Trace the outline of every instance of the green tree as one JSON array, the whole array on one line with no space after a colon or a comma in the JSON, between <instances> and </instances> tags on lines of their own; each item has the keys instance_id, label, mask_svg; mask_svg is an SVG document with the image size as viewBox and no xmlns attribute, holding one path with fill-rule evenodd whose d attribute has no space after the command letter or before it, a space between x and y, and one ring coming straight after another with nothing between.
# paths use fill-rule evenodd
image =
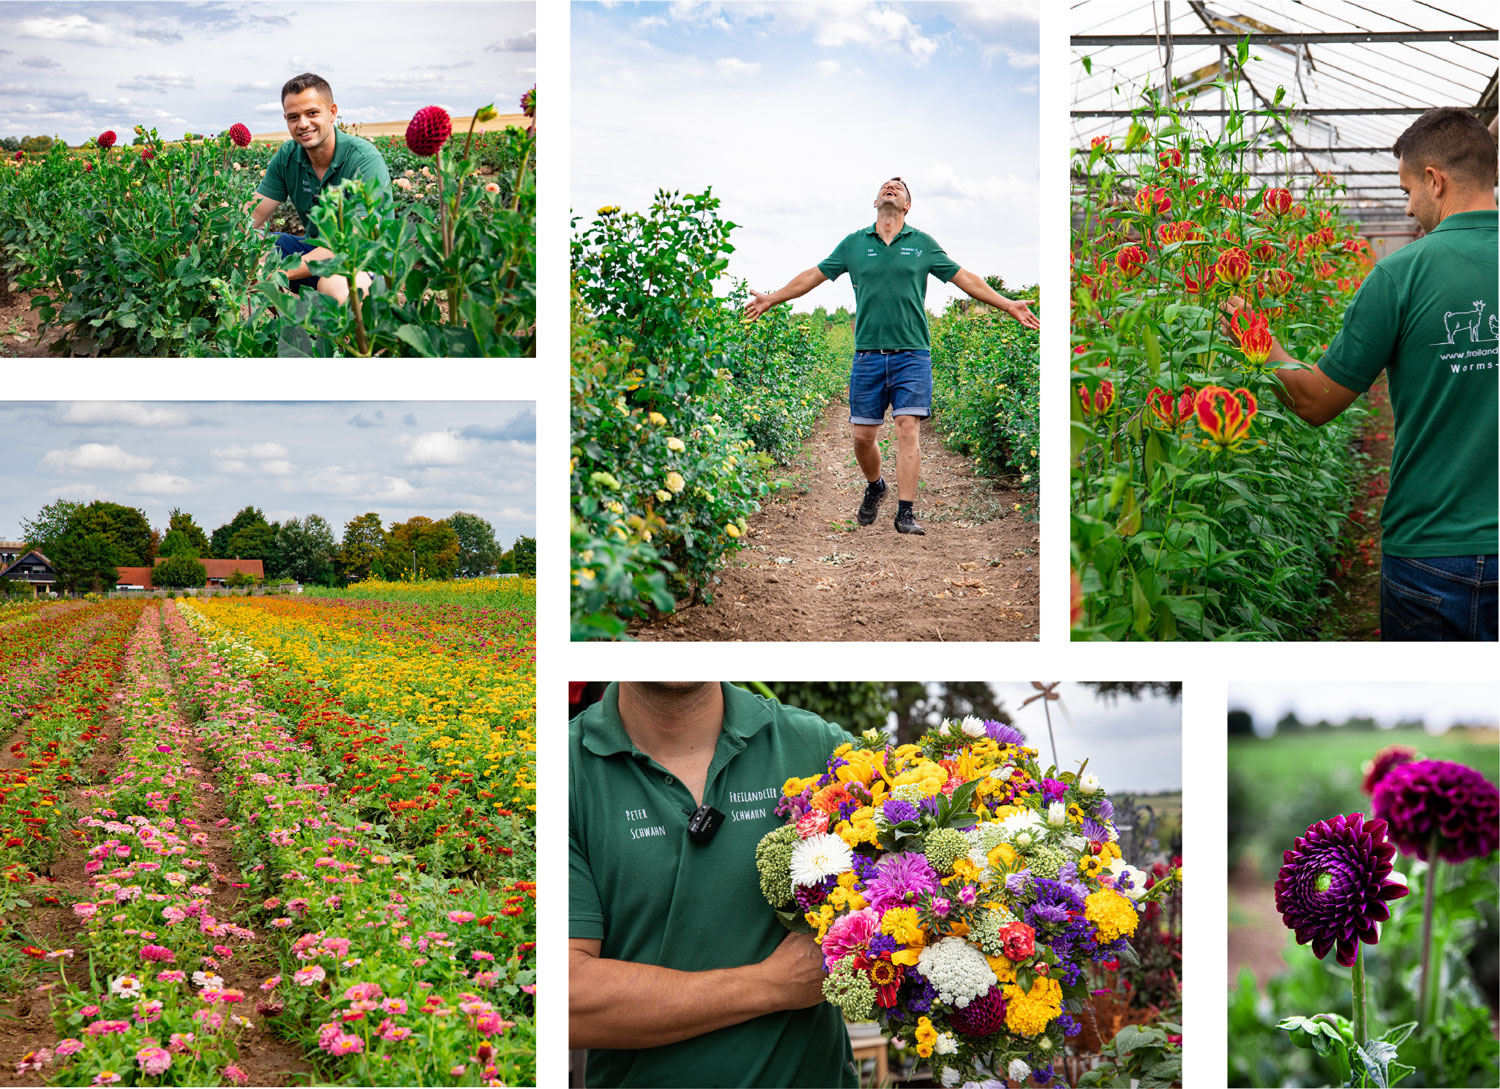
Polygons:
<instances>
[{"instance_id":1,"label":"green tree","mask_svg":"<svg viewBox=\"0 0 1500 1089\"><path fill-rule=\"evenodd\" d=\"M163 539L157 551L159 556L166 557L178 557L183 556L198 559L203 554L192 541L188 534L179 529L170 529Z\"/></svg>"},{"instance_id":2,"label":"green tree","mask_svg":"<svg viewBox=\"0 0 1500 1089\"><path fill-rule=\"evenodd\" d=\"M403 523L393 524L388 532L382 558L384 577L394 580L425 579L451 579L457 571L459 551L458 535L447 522L433 520L424 516L416 516Z\"/></svg>"},{"instance_id":3,"label":"green tree","mask_svg":"<svg viewBox=\"0 0 1500 1089\"><path fill-rule=\"evenodd\" d=\"M230 522L220 526L213 531L210 543L213 556L219 558L248 558L231 551L235 537L242 532L270 526L260 509L252 506L247 506L238 512ZM256 533L244 542L248 547L254 547L263 543L263 538ZM258 555L250 558L266 558Z\"/></svg>"},{"instance_id":4,"label":"green tree","mask_svg":"<svg viewBox=\"0 0 1500 1089\"><path fill-rule=\"evenodd\" d=\"M113 588L118 580L118 567L132 565L122 560L120 547L103 533L96 532L88 533L74 532L54 544L52 552L48 554L57 576L58 588L69 591L89 590L96 592Z\"/></svg>"},{"instance_id":5,"label":"green tree","mask_svg":"<svg viewBox=\"0 0 1500 1089\"><path fill-rule=\"evenodd\" d=\"M193 587L204 587L207 583L207 572L205 566L196 558L183 554L170 556L154 567L152 573L152 583L156 588L179 589Z\"/></svg>"},{"instance_id":6,"label":"green tree","mask_svg":"<svg viewBox=\"0 0 1500 1089\"><path fill-rule=\"evenodd\" d=\"M225 581L227 586L231 588L242 588L254 586L258 580L254 576L236 568L228 577Z\"/></svg>"},{"instance_id":7,"label":"green tree","mask_svg":"<svg viewBox=\"0 0 1500 1089\"><path fill-rule=\"evenodd\" d=\"M379 562L386 542L386 536L380 516L374 512L368 512L346 523L336 561L339 576L346 581L352 581L370 578Z\"/></svg>"},{"instance_id":8,"label":"green tree","mask_svg":"<svg viewBox=\"0 0 1500 1089\"><path fill-rule=\"evenodd\" d=\"M188 542L194 549L194 555L199 557L211 555L211 544L203 529L198 526L192 515L175 507L169 514L168 537L174 530L184 534Z\"/></svg>"},{"instance_id":9,"label":"green tree","mask_svg":"<svg viewBox=\"0 0 1500 1089\"><path fill-rule=\"evenodd\" d=\"M511 549L506 554L506 569L526 577L536 577L536 540L531 537L522 536L517 538Z\"/></svg>"},{"instance_id":10,"label":"green tree","mask_svg":"<svg viewBox=\"0 0 1500 1089\"><path fill-rule=\"evenodd\" d=\"M491 524L479 515L458 511L444 521L454 530L458 540L458 563L457 574L465 576L476 576L486 574L496 567L502 555L502 550L497 544Z\"/></svg>"},{"instance_id":11,"label":"green tree","mask_svg":"<svg viewBox=\"0 0 1500 1089\"><path fill-rule=\"evenodd\" d=\"M22 524L29 543L53 559L50 549L55 550L62 539L80 539L98 534L115 547L114 563L128 566L142 566L148 563L152 545L152 531L143 512L137 509L106 501L95 501L86 505L60 500L43 508L36 520Z\"/></svg>"},{"instance_id":12,"label":"green tree","mask_svg":"<svg viewBox=\"0 0 1500 1089\"><path fill-rule=\"evenodd\" d=\"M22 538L27 550L35 549L50 557L50 551L67 535L72 519L84 508L82 503L64 499L58 499L40 509L35 519L21 521Z\"/></svg>"},{"instance_id":13,"label":"green tree","mask_svg":"<svg viewBox=\"0 0 1500 1089\"><path fill-rule=\"evenodd\" d=\"M328 585L332 583L338 549L330 526L320 515L310 514L305 519L289 518L279 528L276 535L274 569L280 576L292 578L303 584Z\"/></svg>"},{"instance_id":14,"label":"green tree","mask_svg":"<svg viewBox=\"0 0 1500 1089\"><path fill-rule=\"evenodd\" d=\"M227 546L228 555L223 558L242 559L260 559L268 571L273 568L277 551L278 524L262 522L248 525L235 533L230 539Z\"/></svg>"}]
</instances>

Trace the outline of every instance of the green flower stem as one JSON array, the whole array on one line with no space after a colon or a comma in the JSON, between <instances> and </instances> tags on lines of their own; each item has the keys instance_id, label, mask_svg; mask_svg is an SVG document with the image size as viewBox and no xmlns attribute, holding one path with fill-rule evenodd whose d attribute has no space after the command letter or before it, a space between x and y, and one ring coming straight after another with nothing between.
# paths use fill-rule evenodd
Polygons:
<instances>
[{"instance_id":1,"label":"green flower stem","mask_svg":"<svg viewBox=\"0 0 1500 1089\"><path fill-rule=\"evenodd\" d=\"M1367 1009L1363 949L1363 943L1357 943L1356 959L1352 969L1353 1019L1353 1031L1356 1044L1361 1047L1368 1038Z\"/></svg>"},{"instance_id":2,"label":"green flower stem","mask_svg":"<svg viewBox=\"0 0 1500 1089\"><path fill-rule=\"evenodd\" d=\"M1435 836L1429 845L1427 873L1424 878L1423 920L1421 942L1421 970L1419 990L1418 1019L1425 1026L1436 1021L1437 990L1433 978L1433 925L1436 889L1439 882L1440 860L1437 853L1437 837Z\"/></svg>"}]
</instances>

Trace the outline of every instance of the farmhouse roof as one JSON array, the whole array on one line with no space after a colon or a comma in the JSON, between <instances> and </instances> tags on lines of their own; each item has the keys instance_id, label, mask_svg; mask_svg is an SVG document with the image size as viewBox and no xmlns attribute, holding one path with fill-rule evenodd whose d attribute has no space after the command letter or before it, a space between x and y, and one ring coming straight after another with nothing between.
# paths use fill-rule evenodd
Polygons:
<instances>
[{"instance_id":1,"label":"farmhouse roof","mask_svg":"<svg viewBox=\"0 0 1500 1089\"><path fill-rule=\"evenodd\" d=\"M117 574L116 585L138 585L148 588L152 587L151 575L153 568L140 566L134 567L127 567L121 566L116 568Z\"/></svg>"}]
</instances>

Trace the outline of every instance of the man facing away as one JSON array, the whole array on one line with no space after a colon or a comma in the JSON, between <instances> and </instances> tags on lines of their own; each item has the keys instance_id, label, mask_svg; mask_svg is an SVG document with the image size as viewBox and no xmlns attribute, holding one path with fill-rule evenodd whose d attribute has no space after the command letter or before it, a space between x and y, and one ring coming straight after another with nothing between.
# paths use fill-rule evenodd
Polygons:
<instances>
[{"instance_id":1,"label":"man facing away","mask_svg":"<svg viewBox=\"0 0 1500 1089\"><path fill-rule=\"evenodd\" d=\"M1426 235L1378 261L1345 313L1342 329L1315 366L1300 365L1275 341L1269 361L1297 365L1275 371L1285 389L1282 399L1303 419L1317 427L1340 415L1386 369L1397 430L1382 518L1381 635L1383 640L1496 640L1496 575L1500 514L1497 510L1497 349L1500 345L1497 277L1496 142L1486 127L1464 109L1439 107L1420 116L1393 145L1401 188L1408 195L1406 214L1418 221Z\"/></svg>"},{"instance_id":2,"label":"man facing away","mask_svg":"<svg viewBox=\"0 0 1500 1089\"><path fill-rule=\"evenodd\" d=\"M851 1048L840 1010L824 1001L822 951L809 934L788 934L762 896L754 854L761 838L782 823L773 812L787 778L817 771L849 736L835 725L725 683L611 683L602 700L573 719L569 732L569 1046L589 1049L586 1082L591 1086L857 1086Z\"/></svg>"},{"instance_id":3,"label":"man facing away","mask_svg":"<svg viewBox=\"0 0 1500 1089\"><path fill-rule=\"evenodd\" d=\"M308 216L326 188L357 177L374 183L390 196L392 185L388 167L378 150L367 140L336 130L338 110L327 80L308 72L291 78L282 88L281 101L291 140L283 142L271 159L256 192L261 199L251 212L251 224L259 231L283 200L291 199L308 231L306 238L279 232L273 240L283 257L302 256L299 266L288 274L292 288L308 286L341 302L347 301L348 285L344 276L319 277L312 274L307 262L334 258L333 250L314 244L318 232ZM359 289L364 292L372 280L362 270L354 276Z\"/></svg>"},{"instance_id":4,"label":"man facing away","mask_svg":"<svg viewBox=\"0 0 1500 1089\"><path fill-rule=\"evenodd\" d=\"M871 226L847 235L824 262L799 274L780 290L767 294L752 291L744 313L752 322L772 306L800 297L818 285L848 271L856 293L855 349L849 388L850 416L855 456L868 484L856 517L860 525L871 525L887 492L877 440L887 407L891 409L898 447L898 510L894 527L901 533L924 534L912 511L919 477L919 423L930 415L933 379L925 301L926 279L929 274L1037 330L1039 323L1025 303L1002 297L975 274L958 266L930 236L905 223L912 202L908 185L895 176L881 184L874 202L878 217Z\"/></svg>"}]
</instances>

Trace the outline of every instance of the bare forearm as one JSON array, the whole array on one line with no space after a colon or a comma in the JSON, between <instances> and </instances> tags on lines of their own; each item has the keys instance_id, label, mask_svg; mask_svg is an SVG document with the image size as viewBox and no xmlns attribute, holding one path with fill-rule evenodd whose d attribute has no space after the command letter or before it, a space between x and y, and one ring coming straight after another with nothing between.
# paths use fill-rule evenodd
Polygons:
<instances>
[{"instance_id":1,"label":"bare forearm","mask_svg":"<svg viewBox=\"0 0 1500 1089\"><path fill-rule=\"evenodd\" d=\"M798 274L785 286L767 296L771 305L777 305L803 296L828 278L814 266Z\"/></svg>"},{"instance_id":2,"label":"bare forearm","mask_svg":"<svg viewBox=\"0 0 1500 1089\"><path fill-rule=\"evenodd\" d=\"M1012 301L998 293L976 274L963 270L953 278L953 283L971 297L978 301L999 309L1007 307Z\"/></svg>"},{"instance_id":3,"label":"bare forearm","mask_svg":"<svg viewBox=\"0 0 1500 1089\"><path fill-rule=\"evenodd\" d=\"M634 1049L662 1046L694 1037L782 1008L774 989L759 963L736 968L689 972L616 960L575 955L570 972L570 1046L574 1048L611 1048Z\"/></svg>"}]
</instances>

